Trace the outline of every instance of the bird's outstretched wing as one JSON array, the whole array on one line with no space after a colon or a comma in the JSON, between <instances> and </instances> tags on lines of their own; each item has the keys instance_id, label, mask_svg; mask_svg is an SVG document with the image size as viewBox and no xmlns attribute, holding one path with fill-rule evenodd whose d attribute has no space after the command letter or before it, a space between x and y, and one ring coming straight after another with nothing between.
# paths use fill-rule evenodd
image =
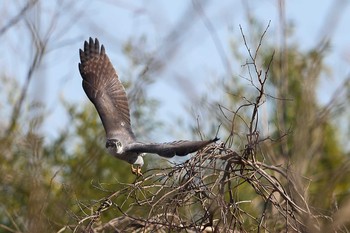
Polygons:
<instances>
[{"instance_id":1,"label":"bird's outstretched wing","mask_svg":"<svg viewBox=\"0 0 350 233\"><path fill-rule=\"evenodd\" d=\"M139 153L154 153L160 155L160 156L170 158L176 155L180 156L184 156L190 153L192 153L199 150L212 143L220 139L216 138L213 138L215 139L204 141L189 141L185 140L163 143L148 143L150 144L142 143L134 143L129 145L126 149L127 151Z\"/></svg>"},{"instance_id":2,"label":"bird's outstretched wing","mask_svg":"<svg viewBox=\"0 0 350 233\"><path fill-rule=\"evenodd\" d=\"M130 117L128 102L124 87L119 80L117 74L105 52L103 44L100 48L99 40L90 38L89 42L85 41L84 46L84 50L80 50L80 57L81 63L79 63L79 70L83 79L82 84L84 90L88 97L95 106L103 123L107 138L112 138L122 134L124 139L130 142L133 142L135 137L131 130Z\"/></svg>"}]
</instances>

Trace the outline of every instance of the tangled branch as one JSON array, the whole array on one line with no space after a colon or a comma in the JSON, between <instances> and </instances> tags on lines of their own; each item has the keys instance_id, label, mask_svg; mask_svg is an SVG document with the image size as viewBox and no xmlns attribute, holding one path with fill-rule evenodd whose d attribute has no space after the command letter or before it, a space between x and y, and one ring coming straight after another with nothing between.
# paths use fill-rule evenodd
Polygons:
<instances>
[{"instance_id":1,"label":"tangled branch","mask_svg":"<svg viewBox=\"0 0 350 233\"><path fill-rule=\"evenodd\" d=\"M234 228L246 233L251 230L275 230L278 225L280 229L290 229L294 231L299 231L303 225L298 216L308 212L305 208L295 203L282 184L287 182L287 176L283 168L270 165L244 158L243 154L248 153L251 149L247 148L240 154L226 147L223 143L211 145L199 152L185 163L168 168L148 170L143 176L132 184L124 184L124 188L113 193L100 202L96 210L92 214L82 218L74 228L76 232L84 231L99 232L112 229L118 232L131 231L147 232L152 231L173 231L202 232L210 229L217 232L232 232ZM103 223L99 219L108 210L120 216ZM245 197L239 190L252 189L257 194L253 198ZM255 210L249 207L255 203L259 203ZM275 179L277 173L286 180ZM275 213L273 222L267 215ZM250 222L250 228L247 230L247 222Z\"/></svg>"}]
</instances>

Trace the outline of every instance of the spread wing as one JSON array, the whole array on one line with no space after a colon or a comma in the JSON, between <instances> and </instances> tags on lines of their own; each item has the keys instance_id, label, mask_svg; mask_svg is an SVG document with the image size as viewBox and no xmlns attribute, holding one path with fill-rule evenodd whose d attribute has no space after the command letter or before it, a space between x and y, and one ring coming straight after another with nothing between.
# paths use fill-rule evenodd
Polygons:
<instances>
[{"instance_id":1,"label":"spread wing","mask_svg":"<svg viewBox=\"0 0 350 233\"><path fill-rule=\"evenodd\" d=\"M95 106L102 121L106 134L107 138L113 138L118 136L130 142L135 138L131 128L128 102L124 88L120 81L114 68L105 52L103 44L100 49L99 40L90 38L89 42L85 41L84 46L84 50L80 50L80 57L81 63L79 63L79 70L83 79L82 84L84 90L88 97Z\"/></svg>"},{"instance_id":2,"label":"spread wing","mask_svg":"<svg viewBox=\"0 0 350 233\"><path fill-rule=\"evenodd\" d=\"M170 158L176 155L180 156L184 156L190 153L192 153L203 148L211 143L215 142L216 141L220 139L216 138L213 138L215 139L204 141L185 141L185 140L163 143L148 143L150 144L136 143L130 144L126 149L127 151L139 153L154 153L160 155L160 156Z\"/></svg>"}]
</instances>

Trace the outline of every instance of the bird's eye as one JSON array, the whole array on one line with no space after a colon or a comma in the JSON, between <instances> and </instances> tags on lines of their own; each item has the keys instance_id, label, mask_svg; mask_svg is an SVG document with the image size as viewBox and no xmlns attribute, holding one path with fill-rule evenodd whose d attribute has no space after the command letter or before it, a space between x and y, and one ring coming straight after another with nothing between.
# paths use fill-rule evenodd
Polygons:
<instances>
[{"instance_id":1,"label":"bird's eye","mask_svg":"<svg viewBox=\"0 0 350 233\"><path fill-rule=\"evenodd\" d=\"M107 140L106 144L106 148L113 147L114 149L117 145L117 142L114 140Z\"/></svg>"}]
</instances>

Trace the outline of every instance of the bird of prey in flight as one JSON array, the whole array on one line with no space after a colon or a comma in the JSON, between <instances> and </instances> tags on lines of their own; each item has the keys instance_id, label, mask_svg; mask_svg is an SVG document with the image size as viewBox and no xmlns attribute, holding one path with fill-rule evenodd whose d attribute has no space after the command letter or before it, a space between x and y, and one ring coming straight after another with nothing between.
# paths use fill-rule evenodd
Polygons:
<instances>
[{"instance_id":1,"label":"bird of prey in flight","mask_svg":"<svg viewBox=\"0 0 350 233\"><path fill-rule=\"evenodd\" d=\"M82 77L82 85L86 94L97 110L100 117L106 133L106 147L109 153L119 159L126 161L131 164L132 172L141 176L141 166L143 166L144 162L142 157L143 153L152 153L157 154L163 157L170 158L176 155L183 156L196 151L218 140L218 138L205 141L190 141L184 140L162 143L145 143L137 141L131 127L128 101L124 87L120 81L116 72L106 53L103 45L100 47L98 39L94 40L90 37L89 42L85 41L84 46L84 50L80 50L80 57L79 70ZM134 164L138 168L133 168Z\"/></svg>"}]
</instances>

